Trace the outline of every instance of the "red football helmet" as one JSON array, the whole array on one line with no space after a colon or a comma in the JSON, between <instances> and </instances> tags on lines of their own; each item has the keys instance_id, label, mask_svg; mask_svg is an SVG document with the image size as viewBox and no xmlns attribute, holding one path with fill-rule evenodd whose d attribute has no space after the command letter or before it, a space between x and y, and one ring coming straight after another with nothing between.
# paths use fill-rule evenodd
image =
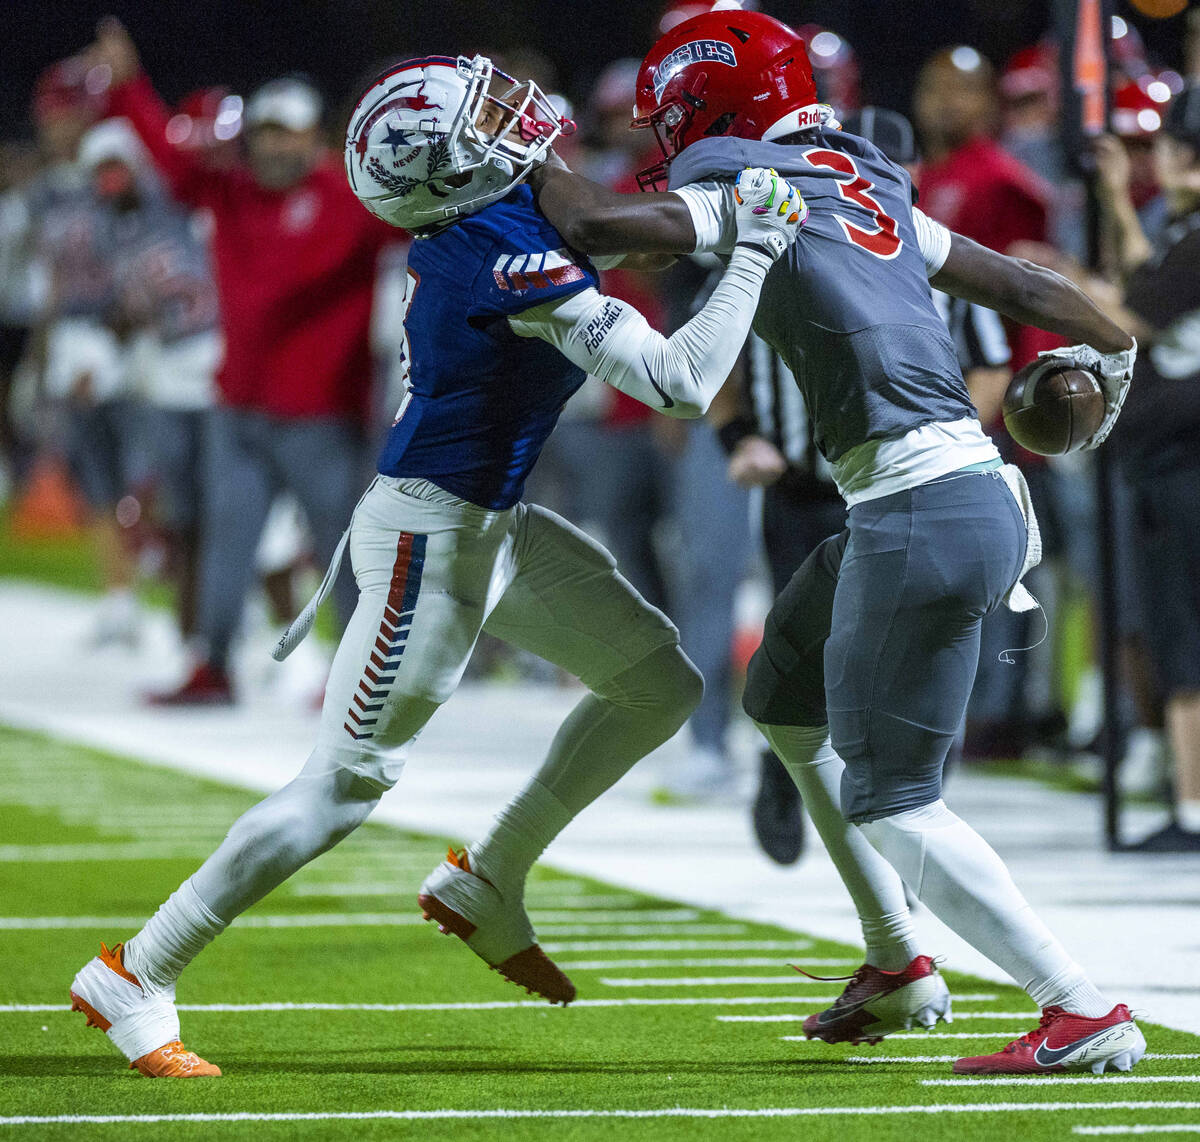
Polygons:
<instances>
[{"instance_id":1,"label":"red football helmet","mask_svg":"<svg viewBox=\"0 0 1200 1142\"><path fill-rule=\"evenodd\" d=\"M1000 81L1001 92L1006 99L1015 100L1036 96L1045 96L1057 103L1060 84L1058 52L1056 44L1049 40L1044 40L1036 44L1020 49L1009 58Z\"/></svg>"},{"instance_id":2,"label":"red football helmet","mask_svg":"<svg viewBox=\"0 0 1200 1142\"><path fill-rule=\"evenodd\" d=\"M1149 139L1161 129L1166 112L1165 101L1156 98L1146 90L1149 84L1129 81L1120 86L1113 94L1111 122L1113 133L1124 139Z\"/></svg>"},{"instance_id":3,"label":"red football helmet","mask_svg":"<svg viewBox=\"0 0 1200 1142\"><path fill-rule=\"evenodd\" d=\"M643 60L637 83L635 128L652 128L662 150L663 160L638 174L639 185L645 188L661 183L674 156L704 136L729 136L770 141L824 122L804 40L784 23L758 12L719 9L686 20L661 37Z\"/></svg>"}]
</instances>

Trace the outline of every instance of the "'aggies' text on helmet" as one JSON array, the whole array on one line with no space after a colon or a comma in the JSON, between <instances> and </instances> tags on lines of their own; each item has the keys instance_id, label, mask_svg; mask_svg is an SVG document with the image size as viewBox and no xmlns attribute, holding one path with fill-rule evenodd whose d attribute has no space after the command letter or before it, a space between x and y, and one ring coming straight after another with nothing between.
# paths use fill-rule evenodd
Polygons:
<instances>
[{"instance_id":1,"label":"'aggies' text on helmet","mask_svg":"<svg viewBox=\"0 0 1200 1142\"><path fill-rule=\"evenodd\" d=\"M376 81L357 102L348 129L344 159L350 186L367 209L388 223L408 230L416 237L424 237L464 215L473 213L508 194L534 166L544 161L555 139L574 130L574 123L557 115L547 95L532 81L520 82L494 68L490 59L435 56L401 62Z\"/></svg>"},{"instance_id":2,"label":"'aggies' text on helmet","mask_svg":"<svg viewBox=\"0 0 1200 1142\"><path fill-rule=\"evenodd\" d=\"M639 185L645 189L663 182L671 160L686 147L706 136L729 136L768 141L826 124L832 117L832 109L820 104L805 43L792 28L760 12L721 10L702 14L677 25L660 38L645 58L638 76L634 128L652 128L663 152L662 161L638 174Z\"/></svg>"}]
</instances>

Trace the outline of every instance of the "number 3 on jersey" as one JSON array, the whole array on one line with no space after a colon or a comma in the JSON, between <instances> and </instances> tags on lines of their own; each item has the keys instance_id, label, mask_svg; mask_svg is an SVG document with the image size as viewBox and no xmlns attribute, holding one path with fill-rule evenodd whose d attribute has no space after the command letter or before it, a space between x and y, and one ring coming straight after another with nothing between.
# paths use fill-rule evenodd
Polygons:
<instances>
[{"instance_id":1,"label":"number 3 on jersey","mask_svg":"<svg viewBox=\"0 0 1200 1142\"><path fill-rule=\"evenodd\" d=\"M851 243L884 260L890 260L898 254L904 244L897 234L897 223L869 193L873 188L873 183L860 174L853 158L845 153L819 149L806 152L804 157L811 165L828 168L847 176L846 180L838 179L838 189L841 197L860 206L870 213L876 225L875 230L865 229L839 215L835 216L847 238Z\"/></svg>"}]
</instances>

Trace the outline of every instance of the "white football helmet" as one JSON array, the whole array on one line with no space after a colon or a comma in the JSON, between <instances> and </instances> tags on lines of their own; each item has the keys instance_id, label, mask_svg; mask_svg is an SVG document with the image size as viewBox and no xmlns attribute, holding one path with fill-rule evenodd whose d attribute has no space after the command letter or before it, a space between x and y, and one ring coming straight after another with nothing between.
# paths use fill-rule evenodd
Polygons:
<instances>
[{"instance_id":1,"label":"white football helmet","mask_svg":"<svg viewBox=\"0 0 1200 1142\"><path fill-rule=\"evenodd\" d=\"M558 135L574 131L574 123L561 117L534 81L520 83L494 68L490 59L435 56L401 62L373 84L359 100L349 122L345 153L347 175L353 192L373 214L422 238L461 216L472 213L508 194L547 154Z\"/></svg>"}]
</instances>

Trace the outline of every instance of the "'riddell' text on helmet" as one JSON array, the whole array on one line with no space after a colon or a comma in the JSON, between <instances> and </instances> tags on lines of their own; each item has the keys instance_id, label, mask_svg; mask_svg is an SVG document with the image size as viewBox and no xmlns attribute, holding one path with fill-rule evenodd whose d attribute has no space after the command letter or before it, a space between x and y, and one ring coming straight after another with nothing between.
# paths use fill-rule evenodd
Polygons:
<instances>
[{"instance_id":1,"label":"'riddell' text on helmet","mask_svg":"<svg viewBox=\"0 0 1200 1142\"><path fill-rule=\"evenodd\" d=\"M558 135L574 131L574 123L560 117L539 87L532 81L520 83L496 69L488 58L435 56L401 62L376 81L359 99L349 122L344 161L350 186L369 211L420 238L507 195L546 156Z\"/></svg>"},{"instance_id":2,"label":"'riddell' text on helmet","mask_svg":"<svg viewBox=\"0 0 1200 1142\"><path fill-rule=\"evenodd\" d=\"M804 40L785 24L757 11L717 10L686 19L661 37L645 57L638 75L634 127L651 127L663 151L663 160L638 174L643 188L663 183L670 161L685 148L703 137L730 136L767 141L824 124L830 112L820 105Z\"/></svg>"}]
</instances>

